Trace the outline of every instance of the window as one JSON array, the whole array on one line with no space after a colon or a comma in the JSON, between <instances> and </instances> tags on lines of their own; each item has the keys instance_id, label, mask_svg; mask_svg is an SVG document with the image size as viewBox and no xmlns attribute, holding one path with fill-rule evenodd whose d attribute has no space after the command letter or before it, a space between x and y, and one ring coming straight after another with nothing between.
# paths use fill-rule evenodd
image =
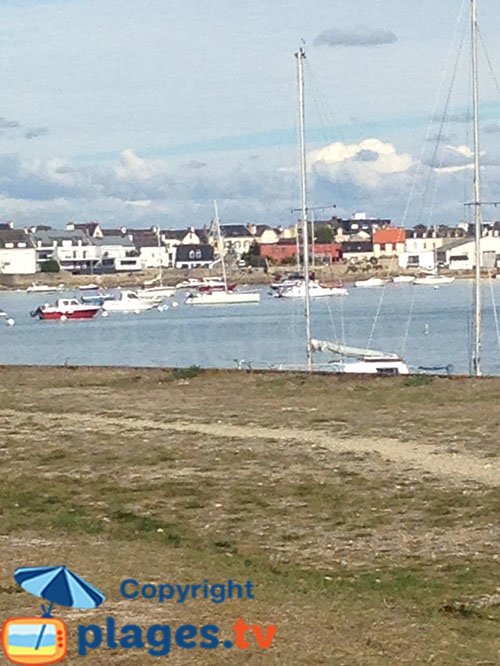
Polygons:
<instances>
[{"instance_id":1,"label":"window","mask_svg":"<svg viewBox=\"0 0 500 666\"><path fill-rule=\"evenodd\" d=\"M5 248L9 248L8 249L14 248L14 244L12 242L9 242L5 243Z\"/></svg>"}]
</instances>

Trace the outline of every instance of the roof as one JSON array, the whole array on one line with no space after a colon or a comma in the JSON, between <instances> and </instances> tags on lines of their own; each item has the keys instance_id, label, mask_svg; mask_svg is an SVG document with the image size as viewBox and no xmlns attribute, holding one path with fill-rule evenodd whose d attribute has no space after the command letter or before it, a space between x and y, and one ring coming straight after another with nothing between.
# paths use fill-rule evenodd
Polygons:
<instances>
[{"instance_id":1,"label":"roof","mask_svg":"<svg viewBox=\"0 0 500 666\"><path fill-rule=\"evenodd\" d=\"M473 242L473 239L465 237L458 239L456 239L448 243L444 244L439 248L438 247L438 252L444 252L466 244Z\"/></svg>"},{"instance_id":2,"label":"roof","mask_svg":"<svg viewBox=\"0 0 500 666\"><path fill-rule=\"evenodd\" d=\"M245 237L252 237L252 235L248 229L243 225L221 225L220 229L222 237L226 238Z\"/></svg>"},{"instance_id":3,"label":"roof","mask_svg":"<svg viewBox=\"0 0 500 666\"><path fill-rule=\"evenodd\" d=\"M126 232L123 228L113 229L105 229L101 228L101 233L102 231L103 236L124 236Z\"/></svg>"},{"instance_id":4,"label":"roof","mask_svg":"<svg viewBox=\"0 0 500 666\"><path fill-rule=\"evenodd\" d=\"M103 238L98 238L92 239L92 244L102 247L109 246L135 247L135 243L127 236L117 235L119 236L106 236Z\"/></svg>"},{"instance_id":5,"label":"roof","mask_svg":"<svg viewBox=\"0 0 500 666\"><path fill-rule=\"evenodd\" d=\"M32 239L28 236L24 230L20 229L10 229L12 228L5 229L1 228L0 231L0 248L6 248L6 245L12 243L15 247L20 243L24 244L28 247L32 248L34 247Z\"/></svg>"},{"instance_id":6,"label":"roof","mask_svg":"<svg viewBox=\"0 0 500 666\"><path fill-rule=\"evenodd\" d=\"M158 236L156 233L149 231L134 231L128 230L128 236L131 236L133 244L138 248L143 247L159 247Z\"/></svg>"},{"instance_id":7,"label":"roof","mask_svg":"<svg viewBox=\"0 0 500 666\"><path fill-rule=\"evenodd\" d=\"M177 240L181 241L190 233L190 229L166 229L161 231L162 236L167 239Z\"/></svg>"},{"instance_id":8,"label":"roof","mask_svg":"<svg viewBox=\"0 0 500 666\"><path fill-rule=\"evenodd\" d=\"M75 224L74 225L75 230L79 230L84 232L88 234L89 236L93 236L93 235L98 227L99 227L98 223L92 222L91 223L87 223Z\"/></svg>"},{"instance_id":9,"label":"roof","mask_svg":"<svg viewBox=\"0 0 500 666\"><path fill-rule=\"evenodd\" d=\"M392 228L380 228L375 230L373 234L373 242L379 244L389 244L404 243L406 239L406 232L404 228Z\"/></svg>"},{"instance_id":10,"label":"roof","mask_svg":"<svg viewBox=\"0 0 500 666\"><path fill-rule=\"evenodd\" d=\"M71 241L72 244L90 245L93 243L83 231L79 230L70 231L66 230L38 230L31 234L31 236L35 241L40 242L44 245L53 245L54 241L58 244L64 241Z\"/></svg>"}]
</instances>

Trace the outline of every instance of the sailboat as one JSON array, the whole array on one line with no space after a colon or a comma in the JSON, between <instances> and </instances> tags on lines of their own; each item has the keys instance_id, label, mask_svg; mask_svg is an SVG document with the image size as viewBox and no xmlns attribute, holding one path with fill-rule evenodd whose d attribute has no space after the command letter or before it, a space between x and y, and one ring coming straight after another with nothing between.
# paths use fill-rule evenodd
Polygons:
<instances>
[{"instance_id":1,"label":"sailboat","mask_svg":"<svg viewBox=\"0 0 500 666\"><path fill-rule=\"evenodd\" d=\"M175 294L175 287L167 286L163 284L163 263L161 253L159 251L159 271L157 277L150 281L145 283L143 288L137 291L137 295L141 298L150 299L156 297L159 301L170 297ZM161 250L161 231L159 227L157 229L157 235L158 249Z\"/></svg>"},{"instance_id":2,"label":"sailboat","mask_svg":"<svg viewBox=\"0 0 500 666\"><path fill-rule=\"evenodd\" d=\"M404 360L394 353L388 353L338 344L325 340L313 339L311 335L311 281L309 277L309 249L307 211L307 167L305 133L305 110L303 65L306 55L302 46L295 55L297 62L297 72L299 99L300 144L301 165L300 174L301 196L301 206L303 233L304 300L305 305L307 369L312 372L313 366L313 352L331 352L339 359L335 366L336 371L342 373L360 373L384 375L390 375L409 374L409 369Z\"/></svg>"},{"instance_id":3,"label":"sailboat","mask_svg":"<svg viewBox=\"0 0 500 666\"><path fill-rule=\"evenodd\" d=\"M220 305L260 303L260 292L237 291L234 285L228 285L223 246L221 236L220 224L219 220L217 202L214 201L215 216L214 220L217 238L218 251L221 263L223 276L223 288L208 288L196 293L188 293L185 302L188 305Z\"/></svg>"}]
</instances>

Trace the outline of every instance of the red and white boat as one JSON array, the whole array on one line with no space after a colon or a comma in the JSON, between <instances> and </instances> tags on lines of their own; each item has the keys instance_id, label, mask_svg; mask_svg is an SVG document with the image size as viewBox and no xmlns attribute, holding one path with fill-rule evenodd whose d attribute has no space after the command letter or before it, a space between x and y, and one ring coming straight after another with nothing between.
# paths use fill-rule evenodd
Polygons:
<instances>
[{"instance_id":1,"label":"red and white boat","mask_svg":"<svg viewBox=\"0 0 500 666\"><path fill-rule=\"evenodd\" d=\"M100 311L100 306L96 305L82 303L75 298L67 298L65 299L59 299L53 304L45 304L40 306L35 310L30 313L32 317L37 317L43 320L91 319Z\"/></svg>"}]
</instances>

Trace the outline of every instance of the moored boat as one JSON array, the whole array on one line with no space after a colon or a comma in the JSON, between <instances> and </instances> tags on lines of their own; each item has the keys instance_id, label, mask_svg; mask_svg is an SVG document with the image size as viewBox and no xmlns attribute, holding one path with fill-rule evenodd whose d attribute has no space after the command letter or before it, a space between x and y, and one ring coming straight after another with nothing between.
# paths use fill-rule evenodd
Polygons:
<instances>
[{"instance_id":1,"label":"moored boat","mask_svg":"<svg viewBox=\"0 0 500 666\"><path fill-rule=\"evenodd\" d=\"M355 287L360 288L384 287L387 282L388 281L382 278L372 277L365 280L359 280L354 282Z\"/></svg>"},{"instance_id":2,"label":"moored boat","mask_svg":"<svg viewBox=\"0 0 500 666\"><path fill-rule=\"evenodd\" d=\"M152 299L140 298L138 294L134 291L126 290L120 292L117 298L105 301L102 306L103 311L107 313L137 313L158 307L158 299Z\"/></svg>"},{"instance_id":3,"label":"moored boat","mask_svg":"<svg viewBox=\"0 0 500 666\"><path fill-rule=\"evenodd\" d=\"M433 274L431 275L427 275L423 277L419 277L415 278L413 284L418 285L436 286L449 284L455 281L455 276L448 276Z\"/></svg>"},{"instance_id":4,"label":"moored boat","mask_svg":"<svg viewBox=\"0 0 500 666\"><path fill-rule=\"evenodd\" d=\"M200 291L197 293L188 293L185 302L188 305L224 305L237 304L260 303L260 293L256 292L213 290L209 291Z\"/></svg>"},{"instance_id":5,"label":"moored boat","mask_svg":"<svg viewBox=\"0 0 500 666\"><path fill-rule=\"evenodd\" d=\"M65 299L59 299L53 304L45 304L40 306L30 313L32 317L37 317L44 320L89 319L94 317L100 311L100 305L95 305L82 303L75 298L69 298Z\"/></svg>"},{"instance_id":6,"label":"moored boat","mask_svg":"<svg viewBox=\"0 0 500 666\"><path fill-rule=\"evenodd\" d=\"M409 283L413 283L415 280L415 276L409 275L401 275L397 276L394 276L392 279L393 282L397 284L404 283L402 284Z\"/></svg>"},{"instance_id":7,"label":"moored boat","mask_svg":"<svg viewBox=\"0 0 500 666\"><path fill-rule=\"evenodd\" d=\"M317 282L309 281L309 298L344 296L348 295L348 290L343 287L322 285ZM278 289L276 296L280 298L297 298L304 299L306 292L305 280L290 286Z\"/></svg>"},{"instance_id":8,"label":"moored boat","mask_svg":"<svg viewBox=\"0 0 500 666\"><path fill-rule=\"evenodd\" d=\"M26 289L26 293L50 293L64 290L64 284L56 285L52 285L52 286L44 284L39 284L34 282L31 286Z\"/></svg>"}]
</instances>

